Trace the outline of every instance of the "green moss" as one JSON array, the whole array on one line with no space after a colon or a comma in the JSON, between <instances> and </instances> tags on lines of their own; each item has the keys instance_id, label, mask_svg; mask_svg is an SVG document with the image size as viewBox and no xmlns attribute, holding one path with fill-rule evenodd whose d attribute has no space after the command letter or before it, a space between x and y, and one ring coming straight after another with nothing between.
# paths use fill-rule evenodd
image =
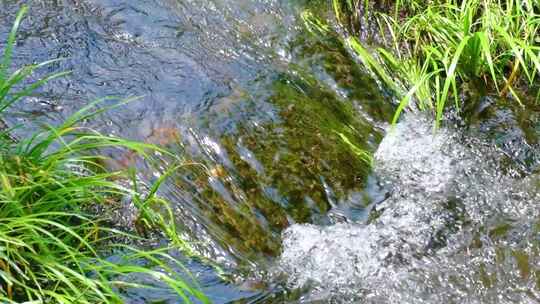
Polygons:
<instances>
[{"instance_id":1,"label":"green moss","mask_svg":"<svg viewBox=\"0 0 540 304\"><path fill-rule=\"evenodd\" d=\"M279 118L277 122L261 124L257 129L240 122L234 134L221 135L219 142L232 165L222 166L208 160L197 159L211 168L210 177L220 183L219 189L213 188L206 174L197 174L195 185L203 203L198 205L216 238L242 256L251 259L263 256L274 256L280 253L280 233L294 221L298 223L312 222L323 216L330 208L329 200L340 200L353 191L361 188L370 169L370 164L357 155L358 151L351 148L351 144L359 150L373 151L372 141L379 141L383 135L368 122L359 119L351 103L341 100L331 93L317 86L318 82L307 74L303 79L282 75L272 83L272 94L268 100L278 110ZM246 148L262 167L257 169L243 157ZM177 187L183 188L187 185L179 179ZM342 135L347 137L348 142L343 140Z\"/></svg>"},{"instance_id":2,"label":"green moss","mask_svg":"<svg viewBox=\"0 0 540 304\"><path fill-rule=\"evenodd\" d=\"M367 71L357 64L356 60L352 55L337 32L328 27L326 31L314 33L307 31L299 35L292 43L294 56L298 58L302 69L311 71L311 75L300 74L309 82L317 81L321 83L327 82L328 75L335 84L325 83L328 85L336 85L339 90L345 93L348 101L355 103L361 107L363 111L373 119L380 121L387 122L391 120L395 107L390 100L380 89L379 85ZM317 20L327 20L321 12L316 12L319 14L313 14L313 18Z\"/></svg>"}]
</instances>

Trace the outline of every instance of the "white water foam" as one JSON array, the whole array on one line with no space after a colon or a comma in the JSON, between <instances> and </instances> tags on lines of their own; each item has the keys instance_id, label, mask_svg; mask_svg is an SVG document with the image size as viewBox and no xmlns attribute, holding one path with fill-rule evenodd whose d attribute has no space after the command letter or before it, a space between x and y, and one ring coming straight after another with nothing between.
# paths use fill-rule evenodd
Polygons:
<instances>
[{"instance_id":1,"label":"white water foam","mask_svg":"<svg viewBox=\"0 0 540 304\"><path fill-rule=\"evenodd\" d=\"M503 156L493 147L449 129L433 131L431 120L416 116L407 116L385 137L376 153L374 171L382 182L391 184L393 192L388 199L376 207L378 216L363 224L337 224L332 226L294 225L283 233L283 252L279 263L281 272L287 274L289 286L293 288L310 286L312 291L302 299L307 301L379 303L534 303L540 298L539 285L535 280L540 280L540 260L538 252L539 235L536 227L540 212L537 180L533 176L523 180L513 179L510 168L505 175L498 162Z\"/></svg>"}]
</instances>

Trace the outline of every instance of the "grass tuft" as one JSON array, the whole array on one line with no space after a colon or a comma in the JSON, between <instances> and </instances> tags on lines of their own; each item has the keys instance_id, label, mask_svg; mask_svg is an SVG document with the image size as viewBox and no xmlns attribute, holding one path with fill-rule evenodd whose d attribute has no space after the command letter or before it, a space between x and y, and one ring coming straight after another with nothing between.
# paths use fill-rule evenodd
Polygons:
<instances>
[{"instance_id":1,"label":"grass tuft","mask_svg":"<svg viewBox=\"0 0 540 304\"><path fill-rule=\"evenodd\" d=\"M116 236L132 238L136 237L108 228L99 216L90 214L84 211L97 204L112 205L124 196L136 197L142 214L154 225L164 225L161 217L152 214L150 203L156 199L155 190L143 197L132 189L122 186L116 182L120 178L127 178L124 172L108 172L101 166L100 158L94 154L104 148L127 149L144 157L148 151L156 151L157 147L113 137L104 136L95 131L77 126L81 121L91 118L105 110L97 107L100 101L96 101L73 115L58 127L48 126L24 140L14 140L5 129L0 139L0 303L124 303L120 293L123 288L143 285L124 279L126 274L138 274L148 276L167 284L187 303L194 299L208 304L207 298L193 284L178 276L172 267L177 261L167 253L167 248L148 250L143 250L125 245L114 245L109 240ZM38 69L49 64L53 61L23 67L11 73L10 68L17 30L29 8L23 7L18 14L4 50L0 68L0 119L4 118L11 105L27 96L48 81L66 74L60 73L49 75L25 87L21 84ZM120 249L124 252L122 262L113 263L103 258L104 253ZM144 264L135 264L135 260L145 260Z\"/></svg>"},{"instance_id":2,"label":"grass tuft","mask_svg":"<svg viewBox=\"0 0 540 304\"><path fill-rule=\"evenodd\" d=\"M413 106L422 110L433 111L438 126L451 99L455 108L460 109L466 101L459 97L466 83L480 84L491 94L513 99L520 104L522 95L536 96L537 103L540 92L530 92L531 88L537 83L540 71L540 2L533 0L439 0L430 1L409 0L394 1L393 8L386 11L371 12L380 28L380 34L384 47L369 51L354 37L347 38L352 48L364 65L372 71L401 101L397 115L404 109ZM340 0L333 0L338 21L343 20L344 6ZM353 7L360 5L361 0L355 0Z\"/></svg>"}]
</instances>

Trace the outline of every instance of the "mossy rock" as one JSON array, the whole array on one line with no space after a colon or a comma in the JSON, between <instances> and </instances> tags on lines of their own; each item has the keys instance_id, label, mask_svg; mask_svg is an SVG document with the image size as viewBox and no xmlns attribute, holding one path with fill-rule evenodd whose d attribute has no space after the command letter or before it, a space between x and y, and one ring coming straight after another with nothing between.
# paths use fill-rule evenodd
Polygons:
<instances>
[{"instance_id":1,"label":"mossy rock","mask_svg":"<svg viewBox=\"0 0 540 304\"><path fill-rule=\"evenodd\" d=\"M279 118L278 122L267 122L256 128L239 122L235 132L221 135L219 143L228 159L228 164L220 164L208 159L194 159L206 164L211 170L205 174L194 174L193 183L200 199L197 208L201 209L202 219L217 231L212 231L221 244L241 256L251 259L257 256L272 257L280 253L280 232L291 224L313 222L324 216L331 206L350 193L361 189L370 170L370 164L356 154L350 145L371 152L375 149L371 141L379 141L382 137L381 131L366 121L359 118L350 102L341 100L331 93L302 79L282 75L275 80L272 86L273 93L268 100L278 110ZM247 150L260 166L256 166L245 157ZM178 177L177 187L186 188L185 181ZM341 136L347 137L349 143L345 142Z\"/></svg>"}]
</instances>

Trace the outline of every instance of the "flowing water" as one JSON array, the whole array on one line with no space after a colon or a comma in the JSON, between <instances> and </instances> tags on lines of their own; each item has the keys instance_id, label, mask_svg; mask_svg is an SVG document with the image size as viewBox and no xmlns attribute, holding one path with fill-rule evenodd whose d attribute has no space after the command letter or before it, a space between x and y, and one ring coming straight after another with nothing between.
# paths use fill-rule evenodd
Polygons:
<instances>
[{"instance_id":1,"label":"flowing water","mask_svg":"<svg viewBox=\"0 0 540 304\"><path fill-rule=\"evenodd\" d=\"M37 0L0 2L0 44L5 40L19 5L29 3L32 10L20 29L15 61L20 64L65 57L42 73L70 70L72 75L52 82L15 109L9 124L23 123L30 128L59 121L96 98L109 96L141 98L107 112L88 124L100 131L165 146L187 162L199 164L183 167L172 175L159 192L171 202L180 237L193 241L194 250L204 259L180 258L200 282L205 293L216 303L348 302L373 303L517 303L536 303L540 298L538 171L540 163L540 109L531 106L526 110L485 96L475 99L464 120L449 118L448 126L434 134L429 119L411 113L392 130L387 124L396 108L392 100L344 47L338 31L314 36L304 25L305 9L334 24L328 1L240 0ZM173 292L164 288L162 292L128 291L125 296L128 303L162 302L179 303ZM114 169L140 164L129 152L113 151L108 166ZM129 206L119 206L119 225L130 225L133 215ZM375 153L373 168L350 145ZM146 170L141 178L151 182L160 174L156 168ZM219 264L225 275L218 275L208 261ZM118 101L106 100L102 105L110 105ZM172 160L157 156L163 164Z\"/></svg>"},{"instance_id":2,"label":"flowing water","mask_svg":"<svg viewBox=\"0 0 540 304\"><path fill-rule=\"evenodd\" d=\"M374 172L382 183L391 185L392 192L389 198L375 207L376 211L367 222L338 224L324 227L306 224L291 226L284 234L284 251L279 264L290 273L289 283L296 287L310 284L315 288L304 297L309 300L321 298L372 303L537 303L540 298L538 287L539 243L538 217L540 210L537 204L540 197L538 189L540 179L536 176L518 178L512 168L505 175L501 163L503 153L477 139L464 136L455 130L440 130L434 135L432 128L434 122L411 115L402 120L382 141L375 155Z\"/></svg>"}]
</instances>

